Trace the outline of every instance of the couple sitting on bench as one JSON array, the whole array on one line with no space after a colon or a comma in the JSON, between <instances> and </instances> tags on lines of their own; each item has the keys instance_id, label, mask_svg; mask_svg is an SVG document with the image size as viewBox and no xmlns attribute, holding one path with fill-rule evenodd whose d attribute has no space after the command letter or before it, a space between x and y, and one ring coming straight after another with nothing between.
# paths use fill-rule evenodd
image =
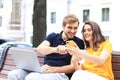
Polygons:
<instances>
[{"instance_id":1,"label":"couple sitting on bench","mask_svg":"<svg viewBox=\"0 0 120 80\"><path fill-rule=\"evenodd\" d=\"M102 34L99 26L96 22L90 21L85 22L82 29L83 40L75 36L76 33L78 29L79 23L79 21L77 17L73 14L68 14L68 15L64 17L62 25L63 31L60 33L53 33L49 34L43 42L37 47L37 51L44 54L45 55L44 62L45 66L44 64L41 68L45 71L48 72L48 75L47 73L43 74L42 73L32 72L20 69L14 70L9 72L8 76L8 80L70 80L68 79L73 80L114 80L114 76L112 70L111 56L112 50L112 45L110 41L105 39L105 38ZM87 51L87 54L83 53L85 52L80 51L80 49L84 49ZM66 44L67 41L71 40L74 42ZM79 62L82 60L84 59L84 62L82 63ZM49 74L49 72L54 72L50 74ZM85 44L85 49L84 47L84 42Z\"/></svg>"}]
</instances>

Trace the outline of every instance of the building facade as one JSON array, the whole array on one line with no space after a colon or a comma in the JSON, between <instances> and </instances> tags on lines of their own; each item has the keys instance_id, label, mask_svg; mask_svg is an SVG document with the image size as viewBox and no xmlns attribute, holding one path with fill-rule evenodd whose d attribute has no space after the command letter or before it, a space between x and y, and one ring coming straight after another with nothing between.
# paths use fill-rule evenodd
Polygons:
<instances>
[{"instance_id":1,"label":"building facade","mask_svg":"<svg viewBox=\"0 0 120 80\"><path fill-rule=\"evenodd\" d=\"M2 37L8 37L13 38L18 41L21 41L31 43L32 31L33 27L32 26L32 20L33 8L33 4L34 0L1 0L0 5L1 5L0 10L0 35Z\"/></svg>"},{"instance_id":2,"label":"building facade","mask_svg":"<svg viewBox=\"0 0 120 80\"><path fill-rule=\"evenodd\" d=\"M48 5L47 12L48 10L47 17L48 15L47 19L47 23L48 27L47 25L48 30L47 33L50 34L48 33L53 32L57 31L56 32L61 30L61 23L64 16L69 13L73 13L77 15L79 17L80 23L79 29L77 35L78 37L82 38L81 33L81 28L84 22L85 21L89 20L96 21L100 26L104 35L105 35L105 37L111 41L113 45L113 50L118 51L120 50L120 46L117 44L120 44L120 37L119 39L118 34L120 34L119 28L118 24L119 26L119 20L118 20L120 16L119 15L120 11L118 9L120 5L119 4L118 0L59 0L61 1L57 0L49 0L47 1ZM54 27L54 31L53 29ZM53 21L55 22L52 22Z\"/></svg>"},{"instance_id":3,"label":"building facade","mask_svg":"<svg viewBox=\"0 0 120 80\"><path fill-rule=\"evenodd\" d=\"M88 20L96 21L100 26L105 37L109 39L112 42L113 46L113 50L118 51L120 50L120 46L117 44L120 44L120 39L118 36L118 34L120 34L119 28L119 24L118 20L120 16L119 17L120 12L118 8L120 7L118 0L47 0L47 31L47 35L52 32L60 32L62 29L62 22L63 18L66 14L73 13L79 17L80 23L77 35L78 37L82 38L81 33L81 29L84 22ZM12 37L20 41L23 41L31 43L33 26L32 27L32 22L33 6L34 0L1 0L0 5L0 36ZM10 4L5 4L9 2ZM3 6L2 4L3 2Z\"/></svg>"}]
</instances>

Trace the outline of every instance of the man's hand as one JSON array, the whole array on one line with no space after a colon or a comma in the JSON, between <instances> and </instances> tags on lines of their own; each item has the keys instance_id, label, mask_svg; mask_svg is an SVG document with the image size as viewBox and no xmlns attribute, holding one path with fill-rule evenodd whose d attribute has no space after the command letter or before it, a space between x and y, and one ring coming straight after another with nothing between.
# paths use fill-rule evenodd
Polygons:
<instances>
[{"instance_id":1,"label":"man's hand","mask_svg":"<svg viewBox=\"0 0 120 80\"><path fill-rule=\"evenodd\" d=\"M58 45L60 46L57 46L56 51L57 49L57 53L62 54L67 54L68 53L67 50L66 46L62 45Z\"/></svg>"},{"instance_id":2,"label":"man's hand","mask_svg":"<svg viewBox=\"0 0 120 80\"><path fill-rule=\"evenodd\" d=\"M57 69L61 67L50 66L48 65L44 65L40 68L44 71L47 72L55 72L53 73L58 72L59 69Z\"/></svg>"}]
</instances>

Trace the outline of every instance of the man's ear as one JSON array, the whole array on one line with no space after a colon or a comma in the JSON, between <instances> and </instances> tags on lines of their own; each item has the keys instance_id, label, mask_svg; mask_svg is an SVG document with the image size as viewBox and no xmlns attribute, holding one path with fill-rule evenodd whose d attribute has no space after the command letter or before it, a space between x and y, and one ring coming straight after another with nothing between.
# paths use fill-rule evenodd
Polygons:
<instances>
[{"instance_id":1,"label":"man's ear","mask_svg":"<svg viewBox=\"0 0 120 80\"><path fill-rule=\"evenodd\" d=\"M62 23L62 28L64 28L65 27Z\"/></svg>"},{"instance_id":2,"label":"man's ear","mask_svg":"<svg viewBox=\"0 0 120 80\"><path fill-rule=\"evenodd\" d=\"M62 27L66 27L63 25L62 23Z\"/></svg>"}]
</instances>

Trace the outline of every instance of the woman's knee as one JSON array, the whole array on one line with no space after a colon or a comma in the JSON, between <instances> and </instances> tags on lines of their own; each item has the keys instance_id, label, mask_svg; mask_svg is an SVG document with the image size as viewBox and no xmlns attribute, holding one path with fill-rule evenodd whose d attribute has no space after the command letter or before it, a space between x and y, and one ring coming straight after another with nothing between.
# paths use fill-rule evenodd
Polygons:
<instances>
[{"instance_id":1,"label":"woman's knee","mask_svg":"<svg viewBox=\"0 0 120 80\"><path fill-rule=\"evenodd\" d=\"M79 75L83 74L83 70L78 70L74 72L74 75Z\"/></svg>"},{"instance_id":2,"label":"woman's knee","mask_svg":"<svg viewBox=\"0 0 120 80\"><path fill-rule=\"evenodd\" d=\"M82 78L79 76L83 76L83 70L78 70L74 72L70 80L78 80Z\"/></svg>"}]
</instances>

